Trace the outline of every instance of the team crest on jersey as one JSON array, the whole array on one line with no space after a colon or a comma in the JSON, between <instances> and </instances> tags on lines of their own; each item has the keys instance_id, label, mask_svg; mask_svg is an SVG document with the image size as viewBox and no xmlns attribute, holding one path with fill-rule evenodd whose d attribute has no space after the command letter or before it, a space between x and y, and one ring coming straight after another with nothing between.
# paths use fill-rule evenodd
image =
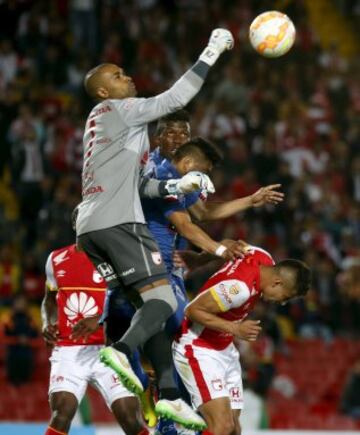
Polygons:
<instances>
[{"instance_id":1,"label":"team crest on jersey","mask_svg":"<svg viewBox=\"0 0 360 435\"><path fill-rule=\"evenodd\" d=\"M153 262L155 263L153 264L160 265L162 262L162 258L160 252L152 252L151 254Z\"/></svg>"},{"instance_id":2,"label":"team crest on jersey","mask_svg":"<svg viewBox=\"0 0 360 435\"><path fill-rule=\"evenodd\" d=\"M99 283L103 282L103 278L100 274L99 272L95 271L93 271L93 281L98 284Z\"/></svg>"},{"instance_id":3,"label":"team crest on jersey","mask_svg":"<svg viewBox=\"0 0 360 435\"><path fill-rule=\"evenodd\" d=\"M223 388L222 380L220 379L214 379L211 381L212 387L213 389L217 391L221 391Z\"/></svg>"},{"instance_id":4,"label":"team crest on jersey","mask_svg":"<svg viewBox=\"0 0 360 435\"><path fill-rule=\"evenodd\" d=\"M239 294L240 290L238 285L236 284L234 284L230 286L229 293L233 295L235 295Z\"/></svg>"},{"instance_id":5,"label":"team crest on jersey","mask_svg":"<svg viewBox=\"0 0 360 435\"><path fill-rule=\"evenodd\" d=\"M98 312L98 307L93 297L88 295L83 292L78 293L72 293L67 299L65 304L64 311L70 321L73 321L80 316L85 318L86 317L95 316Z\"/></svg>"}]
</instances>

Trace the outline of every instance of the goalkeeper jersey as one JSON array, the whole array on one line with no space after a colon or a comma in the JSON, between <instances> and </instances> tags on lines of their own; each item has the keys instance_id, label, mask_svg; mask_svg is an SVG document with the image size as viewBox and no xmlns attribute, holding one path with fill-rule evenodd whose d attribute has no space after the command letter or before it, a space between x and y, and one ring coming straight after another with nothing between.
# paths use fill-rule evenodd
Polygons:
<instances>
[{"instance_id":1,"label":"goalkeeper jersey","mask_svg":"<svg viewBox=\"0 0 360 435\"><path fill-rule=\"evenodd\" d=\"M148 160L149 152L149 143L147 127L148 123L185 106L196 94L200 89L204 80L190 69L167 91L152 98L141 98L111 99L103 101L93 108L86 122L83 141L82 201L80 205L76 224L77 236L88 232L108 228L124 223L145 223L138 188L140 178Z\"/></svg>"}]
</instances>

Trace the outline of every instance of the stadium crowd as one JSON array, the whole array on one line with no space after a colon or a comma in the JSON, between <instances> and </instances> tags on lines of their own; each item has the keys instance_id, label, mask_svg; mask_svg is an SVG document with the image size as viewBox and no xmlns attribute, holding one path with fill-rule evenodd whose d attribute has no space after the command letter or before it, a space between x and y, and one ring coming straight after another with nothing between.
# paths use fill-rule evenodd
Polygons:
<instances>
[{"instance_id":1,"label":"stadium crowd","mask_svg":"<svg viewBox=\"0 0 360 435\"><path fill-rule=\"evenodd\" d=\"M289 337L320 338L330 342L335 335L354 337L360 326L360 299L351 291L345 292L346 272L360 261L360 104L359 61L342 57L335 48L323 50L308 22L302 1L290 2L286 11L297 26L297 41L293 50L283 58L275 60L262 59L249 45L247 31L252 18L275 2L243 0L235 2L195 0L73 1L68 0L0 2L0 162L0 305L3 310L11 306L17 293L25 294L30 303L39 305L44 293L44 263L49 252L74 241L70 218L71 212L80 199L80 176L82 165L82 130L91 102L83 92L83 77L92 66L100 62L120 64L134 79L140 96L151 96L164 90L193 62L212 29L219 24L230 29L236 38L235 49L221 60L211 73L207 85L189 107L193 135L200 135L218 144L225 153L224 164L211 175L217 190L210 200L226 200L251 194L265 184L281 183L286 196L284 203L278 207L267 206L205 227L216 240L224 238L243 239L270 251L276 260L291 257L303 259L313 268L314 286L306 301L298 301L270 311L259 305L256 317L263 319L265 334L253 351L257 355L255 368L250 355L248 379L260 394L265 394L273 372L271 361L272 347L281 347L284 339ZM204 278L202 272L188 276L189 291L195 292ZM353 19L359 21L360 9L355 1L353 9L344 11Z\"/></svg>"}]
</instances>

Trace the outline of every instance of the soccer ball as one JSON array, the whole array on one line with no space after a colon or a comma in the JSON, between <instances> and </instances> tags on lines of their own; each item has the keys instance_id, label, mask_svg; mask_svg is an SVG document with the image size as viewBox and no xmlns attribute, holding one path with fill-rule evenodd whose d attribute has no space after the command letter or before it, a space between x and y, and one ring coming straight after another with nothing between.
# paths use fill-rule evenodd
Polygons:
<instances>
[{"instance_id":1,"label":"soccer ball","mask_svg":"<svg viewBox=\"0 0 360 435\"><path fill-rule=\"evenodd\" d=\"M250 25L249 36L251 44L256 51L263 56L271 58L279 57L288 52L294 43L296 32L294 24L287 15L277 11L267 11L257 16Z\"/></svg>"}]
</instances>

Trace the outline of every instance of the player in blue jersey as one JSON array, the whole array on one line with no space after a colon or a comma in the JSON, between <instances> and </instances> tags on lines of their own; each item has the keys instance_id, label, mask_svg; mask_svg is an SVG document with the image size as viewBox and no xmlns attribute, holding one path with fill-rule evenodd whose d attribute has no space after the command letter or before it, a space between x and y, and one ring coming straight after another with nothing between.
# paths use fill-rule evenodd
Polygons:
<instances>
[{"instance_id":1,"label":"player in blue jersey","mask_svg":"<svg viewBox=\"0 0 360 435\"><path fill-rule=\"evenodd\" d=\"M237 255L241 255L241 250L234 251L233 247L228 247L211 239L200 227L192 222L191 215L196 215L196 217L205 220L223 219L253 206L257 207L267 203L277 203L283 200L283 194L275 190L281 185L272 185L260 189L252 195L242 198L220 203L203 202L200 198L200 192L195 192L190 194L162 199L143 200L142 203L149 229L158 243L168 273L172 280L173 288L178 296L182 297L184 290L183 280L177 270L174 270L172 259L178 233L204 251L225 258L233 258ZM158 179L165 180L197 170L207 173L211 171L215 165L221 161L221 154L211 143L201 138L194 138L177 149L171 161L165 159L152 171ZM179 305L183 305L182 301L178 300ZM182 318L182 314L178 316Z\"/></svg>"},{"instance_id":2,"label":"player in blue jersey","mask_svg":"<svg viewBox=\"0 0 360 435\"><path fill-rule=\"evenodd\" d=\"M149 229L158 243L178 304L177 310L167 322L167 330L172 336L183 319L184 309L188 302L183 279L182 270L173 266L173 251L178 248L177 241L179 234L206 252L223 257L231 254L230 249L214 241L198 226L191 221L191 213L193 209L199 216L199 211L204 219L208 220L227 217L252 206L260 206L267 202L276 203L282 201L283 195L275 190L280 185L273 185L261 189L254 194L248 197L222 203L203 203L199 191L191 194L157 200L143 200L143 207ZM159 158L160 164L152 167L152 174L160 180L164 180L185 174L196 169L205 173L210 172L215 165L221 161L221 155L212 144L201 138L195 138L177 148L171 160ZM164 433L163 427L158 427L159 433ZM169 426L167 422L166 431L169 432Z\"/></svg>"},{"instance_id":3,"label":"player in blue jersey","mask_svg":"<svg viewBox=\"0 0 360 435\"><path fill-rule=\"evenodd\" d=\"M146 169L147 174L156 177L156 168L161 164L164 159L170 161L179 147L180 147L189 140L191 136L190 119L189 113L186 110L182 109L163 117L158 121L155 134L153 138L153 143L157 146L150 154L148 163Z\"/></svg>"}]
</instances>

